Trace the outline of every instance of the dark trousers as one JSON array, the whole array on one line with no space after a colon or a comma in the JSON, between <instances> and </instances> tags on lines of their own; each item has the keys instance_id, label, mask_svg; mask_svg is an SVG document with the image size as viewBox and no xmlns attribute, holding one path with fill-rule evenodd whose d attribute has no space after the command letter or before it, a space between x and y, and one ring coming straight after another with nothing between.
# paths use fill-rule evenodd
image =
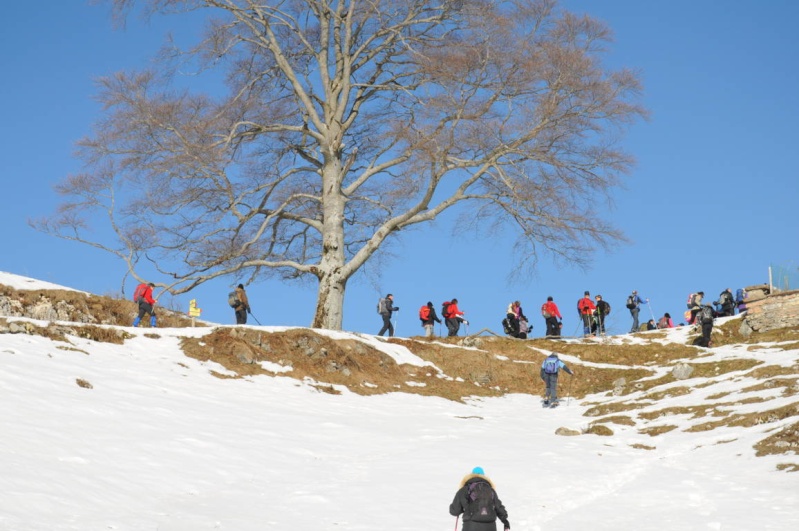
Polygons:
<instances>
[{"instance_id":1,"label":"dark trousers","mask_svg":"<svg viewBox=\"0 0 799 531\"><path fill-rule=\"evenodd\" d=\"M629 310L633 319L633 323L631 328L631 332L634 333L639 331L639 315L640 309L637 307Z\"/></svg>"},{"instance_id":2,"label":"dark trousers","mask_svg":"<svg viewBox=\"0 0 799 531\"><path fill-rule=\"evenodd\" d=\"M381 314L383 321L383 326L377 335L382 336L387 330L389 337L393 337L394 333L394 328L391 322L391 313L387 314Z\"/></svg>"},{"instance_id":3,"label":"dark trousers","mask_svg":"<svg viewBox=\"0 0 799 531\"><path fill-rule=\"evenodd\" d=\"M546 336L560 336L560 329L558 321L555 316L551 316L545 319L546 325Z\"/></svg>"},{"instance_id":4,"label":"dark trousers","mask_svg":"<svg viewBox=\"0 0 799 531\"><path fill-rule=\"evenodd\" d=\"M448 336L457 336L459 331L460 325L460 320L456 317L454 318L446 318L445 321L448 331Z\"/></svg>"},{"instance_id":5,"label":"dark trousers","mask_svg":"<svg viewBox=\"0 0 799 531\"><path fill-rule=\"evenodd\" d=\"M707 323L702 323L702 339L701 346L709 347L711 342L711 335L713 327L713 322Z\"/></svg>"},{"instance_id":6,"label":"dark trousers","mask_svg":"<svg viewBox=\"0 0 799 531\"><path fill-rule=\"evenodd\" d=\"M247 313L246 308L242 305L238 305L235 309L236 324L246 324L247 320Z\"/></svg>"},{"instance_id":7,"label":"dark trousers","mask_svg":"<svg viewBox=\"0 0 799 531\"><path fill-rule=\"evenodd\" d=\"M139 301L139 309L138 318L139 320L143 318L145 314L150 314L151 316L155 316L154 309L153 311L153 306L149 303L143 300Z\"/></svg>"}]
</instances>

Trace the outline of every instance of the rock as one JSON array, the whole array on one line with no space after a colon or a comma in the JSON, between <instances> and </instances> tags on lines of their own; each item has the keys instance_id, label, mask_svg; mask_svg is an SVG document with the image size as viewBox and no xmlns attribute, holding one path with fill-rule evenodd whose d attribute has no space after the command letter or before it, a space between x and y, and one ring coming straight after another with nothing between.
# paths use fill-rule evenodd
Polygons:
<instances>
[{"instance_id":1,"label":"rock","mask_svg":"<svg viewBox=\"0 0 799 531\"><path fill-rule=\"evenodd\" d=\"M683 363L676 366L672 371L672 375L675 379L680 380L684 380L690 378L694 370L690 365Z\"/></svg>"},{"instance_id":2,"label":"rock","mask_svg":"<svg viewBox=\"0 0 799 531\"><path fill-rule=\"evenodd\" d=\"M556 435L567 436L577 436L581 435L581 432L570 428L560 427L555 432Z\"/></svg>"}]
</instances>

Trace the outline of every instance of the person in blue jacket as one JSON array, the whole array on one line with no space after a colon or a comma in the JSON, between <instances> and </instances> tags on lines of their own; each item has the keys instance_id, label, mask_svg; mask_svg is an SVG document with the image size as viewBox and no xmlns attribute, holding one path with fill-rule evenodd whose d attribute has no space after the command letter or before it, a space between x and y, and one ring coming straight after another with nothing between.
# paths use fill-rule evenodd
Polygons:
<instances>
[{"instance_id":1,"label":"person in blue jacket","mask_svg":"<svg viewBox=\"0 0 799 531\"><path fill-rule=\"evenodd\" d=\"M631 295L628 298L627 308L629 309L633 319L633 323L630 332L635 333L639 331L639 319L640 305L644 304L649 302L649 299L643 299L639 296L637 291L633 290Z\"/></svg>"},{"instance_id":2,"label":"person in blue jacket","mask_svg":"<svg viewBox=\"0 0 799 531\"><path fill-rule=\"evenodd\" d=\"M546 388L543 406L558 405L557 391L558 375L561 369L573 376L574 374L566 365L563 361L559 359L557 353L552 352L543 362L540 371L540 375L545 384Z\"/></svg>"}]
</instances>

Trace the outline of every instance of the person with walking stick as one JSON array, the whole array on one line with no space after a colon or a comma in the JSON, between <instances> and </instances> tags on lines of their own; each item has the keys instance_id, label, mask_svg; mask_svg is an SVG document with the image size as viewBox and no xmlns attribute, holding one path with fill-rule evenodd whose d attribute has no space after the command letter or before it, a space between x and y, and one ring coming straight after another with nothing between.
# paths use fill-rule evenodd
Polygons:
<instances>
[{"instance_id":1,"label":"person with walking stick","mask_svg":"<svg viewBox=\"0 0 799 531\"><path fill-rule=\"evenodd\" d=\"M540 378L544 381L546 389L544 399L542 403L543 407L548 407L552 408L556 407L559 403L557 396L558 373L562 369L573 377L574 374L558 356L554 351L545 359L540 370Z\"/></svg>"},{"instance_id":2,"label":"person with walking stick","mask_svg":"<svg viewBox=\"0 0 799 531\"><path fill-rule=\"evenodd\" d=\"M463 514L462 531L497 531L496 520L502 521L505 531L511 530L507 511L498 496L491 481L485 474L481 467L475 467L472 472L464 477L449 509L451 515L456 517L455 530L457 531L457 525L458 517Z\"/></svg>"}]
</instances>

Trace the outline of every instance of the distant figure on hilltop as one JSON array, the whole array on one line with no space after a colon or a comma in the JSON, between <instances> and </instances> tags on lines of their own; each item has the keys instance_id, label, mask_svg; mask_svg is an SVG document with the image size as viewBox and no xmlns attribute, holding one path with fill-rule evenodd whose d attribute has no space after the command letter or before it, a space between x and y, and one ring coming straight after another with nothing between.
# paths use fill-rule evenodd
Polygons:
<instances>
[{"instance_id":1,"label":"distant figure on hilltop","mask_svg":"<svg viewBox=\"0 0 799 531\"><path fill-rule=\"evenodd\" d=\"M674 324L671 317L669 313L665 313L663 317L658 320L657 327L659 329L674 328Z\"/></svg>"},{"instance_id":2,"label":"distant figure on hilltop","mask_svg":"<svg viewBox=\"0 0 799 531\"><path fill-rule=\"evenodd\" d=\"M157 320L156 315L154 312L154 306L157 302L153 298L153 289L155 285L152 283L140 283L137 287L134 293L133 299L138 305L139 309L137 317L133 320L133 326L138 327L142 319L146 314L150 314L150 326L154 328L157 326Z\"/></svg>"},{"instance_id":3,"label":"distant figure on hilltop","mask_svg":"<svg viewBox=\"0 0 799 531\"><path fill-rule=\"evenodd\" d=\"M638 294L637 290L633 290L631 294L627 299L626 306L629 310L633 320L632 326L630 331L633 333L639 331L639 320L640 304L648 303L649 299L643 300Z\"/></svg>"},{"instance_id":4,"label":"distant figure on hilltop","mask_svg":"<svg viewBox=\"0 0 799 531\"><path fill-rule=\"evenodd\" d=\"M451 301L447 301L442 304L442 316L444 317L448 332L448 337L457 336L460 328L460 323L464 321L468 326L468 322L462 317L465 313L458 308L458 299L454 297Z\"/></svg>"},{"instance_id":5,"label":"distant figure on hilltop","mask_svg":"<svg viewBox=\"0 0 799 531\"><path fill-rule=\"evenodd\" d=\"M596 307L590 297L590 292L585 290L583 298L579 299L577 306L579 315L583 322L583 336L591 336L591 329L593 314L596 309Z\"/></svg>"},{"instance_id":6,"label":"distant figure on hilltop","mask_svg":"<svg viewBox=\"0 0 799 531\"><path fill-rule=\"evenodd\" d=\"M592 333L596 333L598 335L605 335L605 320L607 315L612 311L609 303L603 300L602 295L595 295L595 302L596 309L594 313L594 321L592 325Z\"/></svg>"},{"instance_id":7,"label":"distant figure on hilltop","mask_svg":"<svg viewBox=\"0 0 799 531\"><path fill-rule=\"evenodd\" d=\"M387 330L389 337L393 337L394 333L394 327L391 321L392 315L394 311L399 311L400 308L393 306L393 295L389 293L385 298L379 298L377 310L381 316L383 321L383 325L378 334L378 336L382 336Z\"/></svg>"},{"instance_id":8,"label":"distant figure on hilltop","mask_svg":"<svg viewBox=\"0 0 799 531\"><path fill-rule=\"evenodd\" d=\"M728 288L721 292L718 299L716 303L720 308L719 312L719 316L732 316L734 315L736 303L732 292L730 288Z\"/></svg>"},{"instance_id":9,"label":"distant figure on hilltop","mask_svg":"<svg viewBox=\"0 0 799 531\"><path fill-rule=\"evenodd\" d=\"M229 294L229 303L234 310L236 324L246 324L247 320L247 314L251 312L249 302L243 284L238 284L237 288Z\"/></svg>"},{"instance_id":10,"label":"distant figure on hilltop","mask_svg":"<svg viewBox=\"0 0 799 531\"><path fill-rule=\"evenodd\" d=\"M507 512L496 492L490 479L485 476L484 470L480 467L475 467L470 474L464 477L449 509L451 515L457 517L463 514L462 531L497 531L496 519L503 521L505 531L511 530Z\"/></svg>"},{"instance_id":11,"label":"distant figure on hilltop","mask_svg":"<svg viewBox=\"0 0 799 531\"><path fill-rule=\"evenodd\" d=\"M547 301L541 307L542 315L545 319L546 327L546 336L550 337L561 336L562 316L552 296L548 296Z\"/></svg>"},{"instance_id":12,"label":"distant figure on hilltop","mask_svg":"<svg viewBox=\"0 0 799 531\"><path fill-rule=\"evenodd\" d=\"M425 331L425 337L432 337L434 330L434 323L438 321L439 325L442 322L436 313L432 302L427 302L427 305L421 307L419 313L419 317L422 325Z\"/></svg>"},{"instance_id":13,"label":"distant figure on hilltop","mask_svg":"<svg viewBox=\"0 0 799 531\"><path fill-rule=\"evenodd\" d=\"M702 302L704 295L704 291L700 291L695 293L690 294L688 299L687 306L690 313L688 320L688 324L694 324L697 313L701 310L702 306Z\"/></svg>"}]
</instances>

